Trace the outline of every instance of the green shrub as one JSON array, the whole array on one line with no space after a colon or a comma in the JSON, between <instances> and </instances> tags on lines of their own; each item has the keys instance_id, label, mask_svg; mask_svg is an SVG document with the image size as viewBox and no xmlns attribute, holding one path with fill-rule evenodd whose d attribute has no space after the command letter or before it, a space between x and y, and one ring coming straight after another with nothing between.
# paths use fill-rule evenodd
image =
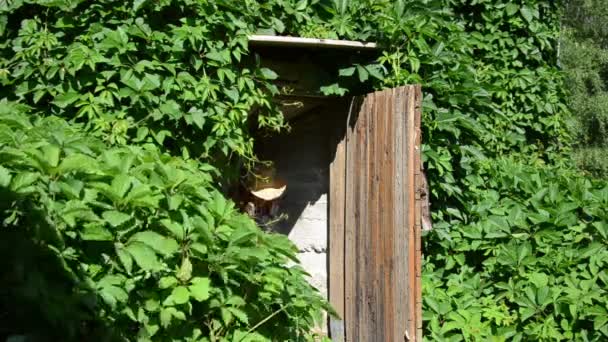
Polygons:
<instances>
[{"instance_id":1,"label":"green shrub","mask_svg":"<svg viewBox=\"0 0 608 342\"><path fill-rule=\"evenodd\" d=\"M221 262L233 237L256 231L243 248L256 248L255 241L265 244L263 255L251 255L274 266L242 260L226 266L227 280L220 270L193 267L192 277L209 278L210 298L195 304L183 321L171 310L171 326L151 321L141 331L160 326L155 338L180 339L197 327L204 336L219 325L227 339L284 307L288 307L255 330L274 341L308 331L313 311L324 307L320 299L299 301L299 296L317 298L296 270L287 270L280 254L288 245L284 238L261 236L241 215L229 215L240 224L216 224L226 202L212 189L231 176L236 159L255 160L248 128L258 125L274 131L284 126L270 100L277 90L271 83L275 72L261 68L248 51L246 35L255 32L378 41L386 48L381 57L367 65L345 65L338 82L322 88L328 93L352 92L354 83L368 82L379 89L420 82L424 90L423 129L424 154L431 190L435 230L425 237L424 292L425 334L430 341L516 340L604 340L608 337L606 315L606 185L586 180L571 167L569 118L563 74L557 67L557 42L560 28L558 3L550 0L341 0L203 1L177 0L120 2L107 0L90 3L74 1L16 1L0 3L0 96L33 107L29 115L46 143L33 147L21 143L11 145L18 155L9 165L12 185L18 172L37 170L25 149L41 149L54 139L48 126L58 119L33 120L35 116L55 115L78 124L77 135L99 148L89 147L99 166L92 175L76 171L66 175L96 191L95 203L68 211L79 223L73 228L66 221L63 253L76 253L62 258L75 275L94 279L86 290L109 287L110 295L101 295L104 310L73 309L69 314L104 321L125 338L134 339L142 327L136 324L140 311L151 317L145 300L174 292L157 288L161 276L181 275L190 268L183 253L164 253L150 246L153 263L144 271L134 257L130 276L123 261L112 243L80 242L99 219L111 225L111 210L127 213L130 218L110 230L116 233L132 225L150 222L150 226L126 233L120 249L138 232L165 234L164 218L191 227L174 205L186 206L186 217L214 218L214 241L202 243L209 250L216 248L215 259L188 259L192 264ZM50 179L23 175L23 182L45 196L19 195L28 200L9 201L8 210L18 204L11 226L24 224L32 238L49 230L35 217L48 217L56 224L72 190L55 189ZM110 188L118 174L99 161L114 153L128 154L117 164L129 166L130 186L140 185L161 193L157 203L117 209L99 182ZM266 290L254 272L277 268L294 279L280 294L256 301L230 280L247 278L254 288ZM171 193L153 177L156 162L182 171L204 186ZM216 323L201 327L198 308L210 306L215 295L224 304L232 294L242 297L249 325L227 308L211 311ZM27 296L48 301L45 324L60 324L53 298ZM71 297L77 288L50 278L45 281ZM50 252L43 249L23 259L26 270ZM101 275L122 273L121 284L101 282ZM43 239L22 238L15 246L56 239L53 234ZM247 114L255 107L260 109L259 121ZM112 298L123 311L111 309ZM165 272L154 269L166 262ZM80 200L88 198L83 189Z\"/></svg>"},{"instance_id":2,"label":"green shrub","mask_svg":"<svg viewBox=\"0 0 608 342\"><path fill-rule=\"evenodd\" d=\"M512 157L485 162L478 174L484 182L476 183L472 203L462 215L466 220L457 218L436 225L436 232L441 238L431 237L433 247L428 249L425 259L424 285L425 317L428 321L428 340L461 340L502 341L506 340L553 341L603 341L608 335L608 276L606 269L608 259L608 184L589 181L576 172L540 164L523 165Z\"/></svg>"},{"instance_id":3,"label":"green shrub","mask_svg":"<svg viewBox=\"0 0 608 342\"><path fill-rule=\"evenodd\" d=\"M2 296L2 314L16 317L2 326L1 333L60 333L56 340L95 340L104 335L130 340L296 340L308 337L314 320L327 306L298 267L287 267L297 253L286 237L264 234L217 191L237 175L236 164L255 161L249 127L279 131L285 124L270 99L278 92L272 81L277 74L263 67L247 50L247 36L259 28L281 31L287 26L302 20L303 9L289 9L290 3L247 1L247 11L232 1L82 1L76 0L0 1L0 98L2 102L2 160L3 189L2 218L6 237L3 251L14 266L4 268L3 278L11 281ZM27 114L18 114L12 102L28 106ZM31 315L41 324L16 324ZM255 122L248 115L256 108ZM28 304L16 309L21 299Z\"/></svg>"},{"instance_id":4,"label":"green shrub","mask_svg":"<svg viewBox=\"0 0 608 342\"><path fill-rule=\"evenodd\" d=\"M574 150L573 155L574 160L577 166L583 170L590 176L600 179L605 179L608 175L608 157L606 154L606 147L580 147Z\"/></svg>"},{"instance_id":5,"label":"green shrub","mask_svg":"<svg viewBox=\"0 0 608 342\"><path fill-rule=\"evenodd\" d=\"M566 2L563 19L561 64L567 76L567 85L569 92L569 104L573 114L571 129L576 139L574 157L579 167L597 177L608 179L608 158L605 152L608 147L608 33L604 24L608 19L608 12L605 4L601 1L591 1L571 0Z\"/></svg>"},{"instance_id":6,"label":"green shrub","mask_svg":"<svg viewBox=\"0 0 608 342\"><path fill-rule=\"evenodd\" d=\"M560 4L552 1L455 1L446 1L357 1L335 2L349 4L344 11L334 11L333 19L319 24L325 31L340 32L338 22L344 26L347 37L359 39L366 33L379 31L379 39L390 47L379 60L387 71L384 79L377 82L378 87L395 86L410 82L422 83L424 92L423 127L424 157L432 194L434 230L424 237L423 300L425 338L430 341L524 341L573 340L602 341L608 337L606 282L605 266L608 261L606 231L606 184L588 180L573 167L570 150L573 139L568 125L569 113L564 76L557 67L557 47L560 25Z\"/></svg>"},{"instance_id":7,"label":"green shrub","mask_svg":"<svg viewBox=\"0 0 608 342\"><path fill-rule=\"evenodd\" d=\"M236 212L234 206L212 187L213 167L193 160L186 160L161 153L153 145L108 148L103 142L82 133L82 127L52 116L33 120L12 103L1 101L0 107L0 190L3 200L0 205L2 253L4 264L0 278L4 284L1 298L3 315L10 314L1 326L2 333L19 333L59 340L93 340L224 341L300 340L308 336L322 309L329 309L320 294L306 282L304 272L299 266L287 267L287 262L295 259L297 250L285 236L263 233L246 215Z\"/></svg>"}]
</instances>

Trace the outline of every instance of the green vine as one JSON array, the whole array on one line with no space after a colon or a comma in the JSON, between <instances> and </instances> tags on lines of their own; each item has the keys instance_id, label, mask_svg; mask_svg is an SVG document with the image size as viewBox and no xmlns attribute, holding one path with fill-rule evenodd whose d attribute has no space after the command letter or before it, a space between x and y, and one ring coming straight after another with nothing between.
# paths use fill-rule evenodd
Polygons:
<instances>
[{"instance_id":1,"label":"green vine","mask_svg":"<svg viewBox=\"0 0 608 342\"><path fill-rule=\"evenodd\" d=\"M125 340L226 341L300 340L313 338L310 332L322 310L330 310L297 267L284 266L296 253L286 238L263 233L216 190L234 178L238 162L255 162L251 127L277 131L286 126L272 99L278 92L275 72L261 67L246 38L253 33L374 41L384 48L383 55L371 64L348 65L336 72L337 83L323 85L323 93L345 95L362 83L377 89L421 82L424 91L423 132L425 165L431 187L434 230L425 237L424 292L425 337L434 341L572 340L601 341L608 336L607 218L608 187L576 172L568 158L571 142L566 121L569 115L563 76L557 65L557 42L560 24L558 3L546 0L275 0L269 1L187 0L134 1L8 0L0 2L0 171L3 229L3 260L18 260L3 269L2 279L8 284L0 309L17 317L35 317L25 326L8 320L0 334L34 334L61 330L63 340L110 336ZM12 297L28 304L21 311ZM35 268L44 259L46 269Z\"/></svg>"}]
</instances>

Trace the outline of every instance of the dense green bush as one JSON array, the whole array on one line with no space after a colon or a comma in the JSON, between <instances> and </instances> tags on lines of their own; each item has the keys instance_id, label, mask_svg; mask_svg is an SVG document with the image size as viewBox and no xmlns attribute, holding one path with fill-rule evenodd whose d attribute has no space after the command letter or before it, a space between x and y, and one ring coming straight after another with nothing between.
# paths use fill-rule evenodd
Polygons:
<instances>
[{"instance_id":1,"label":"dense green bush","mask_svg":"<svg viewBox=\"0 0 608 342\"><path fill-rule=\"evenodd\" d=\"M432 341L575 340L601 341L608 337L605 264L608 260L606 233L606 183L592 184L571 168L567 153L571 140L566 122L568 115L563 77L556 67L559 26L559 5L551 1L429 1L425 10L417 10L418 15L402 15L415 18L416 30L404 26L398 27L409 39L401 51L387 55L387 61L401 53L401 70L389 75L385 83L418 80L423 84L425 93L424 126L425 157L433 196L435 230L426 237L423 292L426 337Z\"/></svg>"},{"instance_id":2,"label":"dense green bush","mask_svg":"<svg viewBox=\"0 0 608 342\"><path fill-rule=\"evenodd\" d=\"M423 118L423 137L426 166L431 186L435 230L424 237L425 249L423 295L426 339L434 341L575 340L601 341L608 338L607 262L606 217L606 183L588 181L570 166L569 151L572 139L567 122L569 118L564 78L557 66L557 46L560 28L560 4L552 1L393 1L393 6L381 1L357 2L332 19L346 27L345 32L380 32L377 38L390 47L379 61L388 70L384 79L377 82L379 88L411 82L422 82L425 95ZM331 29L324 23L325 30L339 32L339 25ZM350 38L366 38L356 34L344 33ZM359 20L336 20L341 17Z\"/></svg>"},{"instance_id":3,"label":"dense green bush","mask_svg":"<svg viewBox=\"0 0 608 342\"><path fill-rule=\"evenodd\" d=\"M608 31L605 24L608 20L608 10L606 4L602 1L568 0L564 12L560 61L567 75L569 94L569 103L573 113L571 129L576 140L574 156L577 163L582 169L597 177L608 179L608 158L605 152L608 147Z\"/></svg>"},{"instance_id":4,"label":"dense green bush","mask_svg":"<svg viewBox=\"0 0 608 342\"><path fill-rule=\"evenodd\" d=\"M1 161L3 178L2 229L3 250L10 265L3 269L3 277L10 284L2 294L2 315L15 318L2 324L2 334L18 333L59 334L55 340L97 340L109 328L109 336L131 340L291 340L305 339L326 304L307 282L300 269L284 266L295 258L295 248L283 237L264 234L217 191L237 173L236 162L255 162L249 128L277 130L283 127L282 118L269 101L278 90L271 82L277 74L261 67L255 58L247 53L247 36L258 28L281 30L292 21L300 21L301 8L289 10L290 3L247 1L247 11L233 1L29 1L0 1L0 96L3 100ZM29 106L26 116L17 113L11 102ZM53 256L50 267L35 267L48 255ZM28 316L36 317L37 324L22 324ZM257 114L253 123L248 117L254 107ZM29 246L14 250L10 246Z\"/></svg>"},{"instance_id":5,"label":"dense green bush","mask_svg":"<svg viewBox=\"0 0 608 342\"><path fill-rule=\"evenodd\" d=\"M98 158L125 150L145 166L152 159L198 175L196 181L205 180L205 194L191 194L182 201L192 215L203 217L224 200L211 188L222 184L236 160L254 161L249 130L253 125L277 131L284 124L269 100L278 90L269 82L277 75L261 67L248 53L246 34L257 32L378 41L386 48L381 58L369 65L354 65L340 71L340 81L322 88L327 93L346 93L353 82L369 82L379 88L422 82L424 94L424 155L432 192L434 231L425 237L424 291L425 333L429 340L531 340L604 340L608 337L606 281L606 185L588 181L570 167L568 113L563 75L557 68L557 42L560 27L558 3L548 0L348 0L198 1L178 0L119 2L106 0L90 3L67 1L17 1L0 3L0 78L0 96L32 107L30 116L58 116L70 121L70 127L91 142L90 134L113 148L105 152L98 149ZM174 292L157 292L158 282L128 274L118 249L112 252L79 240L92 226L65 224L66 233L72 232L60 253L76 253L79 257L59 259L78 265L79 277L93 273L92 289L107 287L86 264L101 265L104 274L123 273L129 295L114 305L131 305L135 319L126 311L92 311L124 336L132 339L138 332L139 309L147 314L145 299ZM318 299L301 303L298 297L247 298L218 272L212 276L193 266L192 277L206 278L222 304L234 293L243 298L241 311L247 313L249 325L236 312L212 314L228 338L286 306L294 309L265 321L258 332L274 339L309 328L313 311L323 307ZM152 223L125 234L125 243L132 235L164 232L163 218L188 225L170 197L180 193L165 194L157 203L128 211L129 219L110 231L117 233L131 224ZM265 243L265 260L292 277L303 278L298 271L288 271L276 254L288 247L283 239L262 235L239 215L231 215L240 223L221 228L215 242L203 242L208 251L214 245L219 256L227 250L231 234L246 230ZM187 310L181 325L161 327L156 336L180 339L184 330L199 323L199 308L211 305L211 297ZM64 198L29 197L27 202L8 202L37 215L56 215L63 206L46 208L42 203L63 203ZM184 255L163 252L150 246L157 259L180 278ZM131 168L131 186L163 187L150 178L157 169ZM19 171L36 169L27 160L37 154L15 157L10 167L11 185ZM317 298L309 287L294 279L292 290L305 297ZM113 224L102 213L116 209L92 204L82 208ZM111 187L116 174L99 164L99 176ZM158 275L156 262L144 271L135 257L132 271ZM231 264L230 271L241 277L248 259ZM77 172L66 175L86 185L93 176ZM47 194L55 193L49 182L29 179ZM9 223L39 232L34 220ZM130 283L150 285L149 291L139 292ZM248 114L253 107L260 108L258 120ZM58 119L48 119L34 125L42 128ZM215 176L208 164L222 170L222 177ZM150 216L148 210L157 210L166 217ZM260 288L262 280L253 279L251 287ZM58 282L59 290L69 294L71 290ZM26 150L25 144L11 145L18 151ZM52 235L40 239L54 246ZM198 328L206 335L214 326ZM253 307L269 305L260 314ZM73 309L76 318L88 317ZM106 206L115 200L104 196ZM199 195L202 203L190 204ZM97 222L90 215L83 222ZM113 298L98 292L102 300ZM196 261L212 265L211 259Z\"/></svg>"},{"instance_id":6,"label":"dense green bush","mask_svg":"<svg viewBox=\"0 0 608 342\"><path fill-rule=\"evenodd\" d=\"M459 340L463 337L469 340L525 340L602 341L608 336L608 309L606 301L608 284L606 268L608 261L608 183L590 181L573 171L539 164L523 165L512 157L495 160L486 160L476 174L484 181L469 189L472 204L461 216L450 220L449 227L439 227L442 237L428 255L424 277L426 310L424 315L428 322L429 340Z\"/></svg>"},{"instance_id":7,"label":"dense green bush","mask_svg":"<svg viewBox=\"0 0 608 342\"><path fill-rule=\"evenodd\" d=\"M295 259L297 250L285 236L262 233L250 218L240 213L211 184L214 169L208 165L163 154L154 146L109 148L101 141L83 134L81 125L70 125L55 116L33 121L13 104L3 101L0 110L0 187L3 200L0 207L3 219L2 245L3 261L10 260L1 271L3 311L16 312L9 305L22 307L23 311L2 321L2 332L52 334L52 340L100 340L110 338L169 341L199 341L203 336L210 341L257 341L273 339L297 340L308 336L320 309L326 307L320 294L305 282L305 273L297 266L287 268L286 263ZM31 323L44 322L41 328Z\"/></svg>"}]
</instances>

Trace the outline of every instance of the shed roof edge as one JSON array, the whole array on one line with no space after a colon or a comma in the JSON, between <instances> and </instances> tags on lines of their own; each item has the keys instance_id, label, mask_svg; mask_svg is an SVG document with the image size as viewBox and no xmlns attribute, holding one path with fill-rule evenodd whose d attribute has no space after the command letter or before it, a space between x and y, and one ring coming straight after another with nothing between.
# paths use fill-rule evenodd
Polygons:
<instances>
[{"instance_id":1,"label":"shed roof edge","mask_svg":"<svg viewBox=\"0 0 608 342\"><path fill-rule=\"evenodd\" d=\"M341 49L364 50L375 50L379 48L375 42L365 42L344 40L324 39L283 36L261 35L249 35L249 43L253 45L266 46L302 47L317 48L332 48Z\"/></svg>"}]
</instances>

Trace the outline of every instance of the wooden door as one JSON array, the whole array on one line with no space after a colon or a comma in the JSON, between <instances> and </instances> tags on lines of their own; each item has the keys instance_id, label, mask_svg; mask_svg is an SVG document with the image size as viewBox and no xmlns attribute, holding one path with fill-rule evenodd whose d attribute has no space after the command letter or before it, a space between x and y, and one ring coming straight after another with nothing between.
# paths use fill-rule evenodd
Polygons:
<instances>
[{"instance_id":1,"label":"wooden door","mask_svg":"<svg viewBox=\"0 0 608 342\"><path fill-rule=\"evenodd\" d=\"M352 98L347 115L334 143L336 147L334 158L330 166L329 231L329 299L341 318L329 320L330 335L334 341L365 342L421 341L421 302L420 279L421 252L420 243L420 207L417 194L417 182L421 172L420 141L421 87L416 85L390 89Z\"/></svg>"}]
</instances>

